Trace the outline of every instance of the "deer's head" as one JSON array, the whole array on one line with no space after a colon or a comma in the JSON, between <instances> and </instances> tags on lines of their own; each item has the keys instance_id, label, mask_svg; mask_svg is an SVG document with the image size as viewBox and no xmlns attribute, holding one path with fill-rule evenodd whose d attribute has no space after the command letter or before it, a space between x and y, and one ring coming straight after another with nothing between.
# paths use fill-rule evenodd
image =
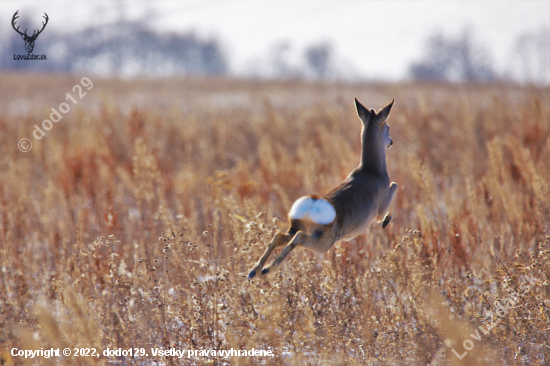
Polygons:
<instances>
[{"instance_id":1,"label":"deer's head","mask_svg":"<svg viewBox=\"0 0 550 366\"><path fill-rule=\"evenodd\" d=\"M370 138L376 141L381 141L382 145L385 149L389 148L393 143L389 133L389 127L387 122L394 100L384 108L377 112L373 109L369 110L362 105L356 98L355 101L358 115L363 123L364 127L364 130L371 130L373 133L368 134Z\"/></svg>"},{"instance_id":2,"label":"deer's head","mask_svg":"<svg viewBox=\"0 0 550 366\"><path fill-rule=\"evenodd\" d=\"M45 12L45 22L43 22L43 27L39 30L35 30L31 36L27 35L27 30L23 33L19 31L19 25L16 29L16 19L19 18L18 11L13 15L12 22L12 26L16 32L20 34L22 38L25 42L25 47L28 53L32 53L34 46L34 44L38 36L44 29L47 24L49 19L47 14Z\"/></svg>"}]
</instances>

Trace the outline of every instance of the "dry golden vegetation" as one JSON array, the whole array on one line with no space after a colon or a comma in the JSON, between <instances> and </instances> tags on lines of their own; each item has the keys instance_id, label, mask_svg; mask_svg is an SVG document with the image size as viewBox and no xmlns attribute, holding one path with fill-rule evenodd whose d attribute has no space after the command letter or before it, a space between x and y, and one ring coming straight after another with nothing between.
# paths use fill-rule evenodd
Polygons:
<instances>
[{"instance_id":1,"label":"dry golden vegetation","mask_svg":"<svg viewBox=\"0 0 550 366\"><path fill-rule=\"evenodd\" d=\"M33 126L47 118L79 81L80 77L13 74L0 74L0 364L91 365L187 365L191 364L382 365L547 365L550 361L550 90L504 85L430 85L310 84L295 82L262 82L216 79L147 80L133 81L92 79L94 86L40 141L32 137ZM341 181L359 162L361 123L354 112L353 97L374 109L396 99L389 122L394 143L387 157L390 179L399 183L395 217L386 230L373 224L365 234L349 242L338 243L322 257L301 249L293 252L276 273L249 281L245 276L277 229L287 229L286 213L294 200L304 194L323 193ZM61 348L146 349L148 357L103 357L61 357L26 359L10 355L13 349ZM151 347L184 350L272 350L273 357L153 357ZM31 152L20 152L16 142L26 136L34 143Z\"/></svg>"}]
</instances>

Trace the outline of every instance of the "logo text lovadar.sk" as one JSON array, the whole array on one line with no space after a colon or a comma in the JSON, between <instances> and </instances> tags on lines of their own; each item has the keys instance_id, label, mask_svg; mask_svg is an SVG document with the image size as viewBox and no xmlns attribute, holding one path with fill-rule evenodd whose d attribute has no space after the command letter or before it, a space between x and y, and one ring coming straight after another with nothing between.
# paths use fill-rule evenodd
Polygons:
<instances>
[{"instance_id":1,"label":"logo text lovadar.sk","mask_svg":"<svg viewBox=\"0 0 550 366\"><path fill-rule=\"evenodd\" d=\"M36 55L32 54L37 37L39 36L46 26L49 19L48 14L44 13L45 22L41 22L43 23L42 29L38 30L38 29L34 30L32 35L28 36L26 28L24 32L19 31L20 26L16 26L16 19L19 18L18 11L13 15L11 23L14 30L19 34L25 42L25 47L28 54L18 55L14 54L14 60L47 60L46 54L40 55Z\"/></svg>"}]
</instances>

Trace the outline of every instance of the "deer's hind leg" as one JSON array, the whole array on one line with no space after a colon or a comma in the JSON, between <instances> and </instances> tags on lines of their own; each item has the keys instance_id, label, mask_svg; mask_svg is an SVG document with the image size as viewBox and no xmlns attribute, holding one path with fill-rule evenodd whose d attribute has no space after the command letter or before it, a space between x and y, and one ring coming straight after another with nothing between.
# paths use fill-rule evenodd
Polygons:
<instances>
[{"instance_id":1,"label":"deer's hind leg","mask_svg":"<svg viewBox=\"0 0 550 366\"><path fill-rule=\"evenodd\" d=\"M269 256L273 250L275 248L282 245L287 242L289 242L292 238L292 236L288 234L284 234L280 231L275 234L262 256L253 268L248 274L248 278L251 279L256 275L257 270L262 269Z\"/></svg>"},{"instance_id":2,"label":"deer's hind leg","mask_svg":"<svg viewBox=\"0 0 550 366\"><path fill-rule=\"evenodd\" d=\"M261 273L264 274L270 273L271 269L277 268L290 252L300 245L304 246L306 248L314 251L318 244L319 238L314 237L307 235L303 230L299 230L289 243L283 250L281 254L266 267L264 267Z\"/></svg>"}]
</instances>

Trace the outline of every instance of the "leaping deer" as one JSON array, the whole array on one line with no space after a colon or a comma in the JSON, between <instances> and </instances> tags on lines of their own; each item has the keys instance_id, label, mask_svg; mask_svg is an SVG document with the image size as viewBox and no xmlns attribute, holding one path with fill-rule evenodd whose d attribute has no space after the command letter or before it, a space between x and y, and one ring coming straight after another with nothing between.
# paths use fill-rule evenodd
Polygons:
<instances>
[{"instance_id":1,"label":"leaping deer","mask_svg":"<svg viewBox=\"0 0 550 366\"><path fill-rule=\"evenodd\" d=\"M294 248L301 246L319 254L326 253L336 241L344 240L348 241L364 232L371 221L375 218L385 228L393 218L396 194L399 186L394 182L390 183L386 163L386 151L393 143L389 133L389 127L386 123L394 101L378 112L366 109L356 98L355 103L358 115L363 124L362 129L362 148L360 164L342 183L321 197L315 195L305 196L295 201L289 213L290 227L286 233L277 232L260 259L248 274L249 279L253 278L258 270L263 274L267 274L281 263ZM280 255L264 268L266 262L273 249L288 243Z\"/></svg>"},{"instance_id":2,"label":"leaping deer","mask_svg":"<svg viewBox=\"0 0 550 366\"><path fill-rule=\"evenodd\" d=\"M44 29L48 22L49 18L47 14L45 12L45 16L42 17L45 18L45 23L43 22L43 26L41 30L34 30L33 35L31 36L27 35L27 30L26 28L24 33L19 32L19 25L16 29L15 25L16 19L19 18L18 14L18 10L12 17L12 21L11 23L14 30L21 35L21 36L25 42L25 47L27 51L27 53L32 53L34 46L34 44L38 36Z\"/></svg>"}]
</instances>

